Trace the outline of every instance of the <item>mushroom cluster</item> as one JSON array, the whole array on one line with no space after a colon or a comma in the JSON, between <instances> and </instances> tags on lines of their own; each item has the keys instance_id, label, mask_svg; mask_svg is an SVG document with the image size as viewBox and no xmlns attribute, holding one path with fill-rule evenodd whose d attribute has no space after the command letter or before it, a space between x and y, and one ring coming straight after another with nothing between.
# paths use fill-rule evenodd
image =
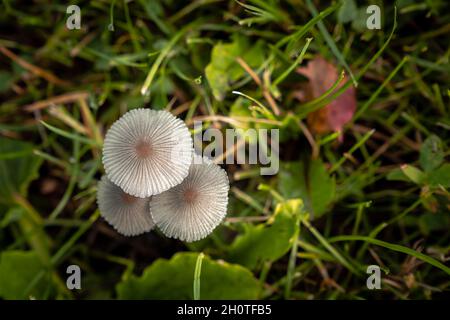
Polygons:
<instances>
[{"instance_id":1,"label":"mushroom cluster","mask_svg":"<svg viewBox=\"0 0 450 320\"><path fill-rule=\"evenodd\" d=\"M220 223L226 215L228 201L229 181L225 171L206 157L195 154L190 133L185 123L168 112L141 108L129 111L113 124L106 134L103 149L103 163L106 175L102 177L98 185L97 202L101 216L120 233L127 236L138 235L151 230L156 226L167 236L189 242L199 240L210 234Z\"/></svg>"}]
</instances>

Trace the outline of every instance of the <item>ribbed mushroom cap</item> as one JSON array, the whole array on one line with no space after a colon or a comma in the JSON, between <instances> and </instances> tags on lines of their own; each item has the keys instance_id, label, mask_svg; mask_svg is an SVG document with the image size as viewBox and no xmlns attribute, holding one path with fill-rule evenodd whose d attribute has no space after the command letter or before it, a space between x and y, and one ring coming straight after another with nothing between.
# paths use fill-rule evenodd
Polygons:
<instances>
[{"instance_id":1,"label":"ribbed mushroom cap","mask_svg":"<svg viewBox=\"0 0 450 320\"><path fill-rule=\"evenodd\" d=\"M135 236L151 230L155 226L150 213L149 204L150 198L140 198L129 195L126 193L119 187L114 184L104 175L98 183L97 198L97 202L101 216L120 233L126 236Z\"/></svg>"},{"instance_id":2,"label":"ribbed mushroom cap","mask_svg":"<svg viewBox=\"0 0 450 320\"><path fill-rule=\"evenodd\" d=\"M103 150L103 162L108 178L127 193L137 197L146 197L160 193L180 183L187 175L192 160L193 144L190 133L184 122L166 111L158 111L147 109L134 109L125 114L111 126L106 135Z\"/></svg>"},{"instance_id":3,"label":"ribbed mushroom cap","mask_svg":"<svg viewBox=\"0 0 450 320\"><path fill-rule=\"evenodd\" d=\"M156 224L166 236L176 238L188 242L199 240L210 234L219 224L226 215L228 200L229 182L226 172L217 165L211 162L208 158L195 155L195 159L189 170L189 174L185 180L180 184L171 189L153 197L150 203L150 208L153 219Z\"/></svg>"}]
</instances>

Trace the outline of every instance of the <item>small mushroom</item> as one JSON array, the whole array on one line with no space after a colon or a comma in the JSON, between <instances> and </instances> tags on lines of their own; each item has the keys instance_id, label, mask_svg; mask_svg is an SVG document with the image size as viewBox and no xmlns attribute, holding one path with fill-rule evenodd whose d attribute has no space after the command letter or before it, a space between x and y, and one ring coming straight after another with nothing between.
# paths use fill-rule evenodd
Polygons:
<instances>
[{"instance_id":1,"label":"small mushroom","mask_svg":"<svg viewBox=\"0 0 450 320\"><path fill-rule=\"evenodd\" d=\"M182 182L188 174L193 152L193 142L189 131L184 122L166 111L158 111L140 108L129 111L113 124L106 134L103 150L103 162L108 178L127 193L136 197L146 197L158 194Z\"/></svg>"},{"instance_id":2,"label":"small mushroom","mask_svg":"<svg viewBox=\"0 0 450 320\"><path fill-rule=\"evenodd\" d=\"M189 170L189 174L185 180L180 184L171 189L153 197L150 203L150 209L154 222L166 236L176 238L188 242L196 241L205 237L209 234L216 228L226 215L228 200L229 183L227 175L225 171L206 157L194 155L194 160Z\"/></svg>"},{"instance_id":3,"label":"small mushroom","mask_svg":"<svg viewBox=\"0 0 450 320\"><path fill-rule=\"evenodd\" d=\"M126 236L135 236L151 230L155 225L149 211L149 204L150 198L140 198L132 196L126 193L119 187L114 184L104 175L98 183L97 202L101 216L120 233Z\"/></svg>"}]
</instances>

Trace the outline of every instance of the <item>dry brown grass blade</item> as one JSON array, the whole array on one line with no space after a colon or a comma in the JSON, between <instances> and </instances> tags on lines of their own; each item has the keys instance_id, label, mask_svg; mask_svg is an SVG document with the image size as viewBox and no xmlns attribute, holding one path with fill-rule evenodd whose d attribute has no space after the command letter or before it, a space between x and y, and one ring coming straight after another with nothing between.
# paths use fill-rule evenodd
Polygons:
<instances>
[{"instance_id":1,"label":"dry brown grass blade","mask_svg":"<svg viewBox=\"0 0 450 320\"><path fill-rule=\"evenodd\" d=\"M233 146L232 148L228 149L223 153L219 155L216 156L213 161L214 163L219 164L221 163L231 154L235 155L237 152L237 150L245 145L245 139L239 139Z\"/></svg>"},{"instance_id":2,"label":"dry brown grass blade","mask_svg":"<svg viewBox=\"0 0 450 320\"><path fill-rule=\"evenodd\" d=\"M170 111L173 115L178 116L184 112L188 110L189 110L190 106L191 105L193 101L189 101L180 105L174 109Z\"/></svg>"},{"instance_id":3,"label":"dry brown grass blade","mask_svg":"<svg viewBox=\"0 0 450 320\"><path fill-rule=\"evenodd\" d=\"M88 134L88 129L79 122L74 118L67 114L63 108L55 106L52 106L48 108L48 110L49 114L60 120L70 127L77 131L78 132L85 135Z\"/></svg>"},{"instance_id":4,"label":"dry brown grass blade","mask_svg":"<svg viewBox=\"0 0 450 320\"><path fill-rule=\"evenodd\" d=\"M86 99L79 99L78 101L79 103L84 124L87 130L88 135L93 139L100 145L103 143L103 140L95 119L86 101Z\"/></svg>"},{"instance_id":5,"label":"dry brown grass blade","mask_svg":"<svg viewBox=\"0 0 450 320\"><path fill-rule=\"evenodd\" d=\"M70 85L70 82L61 79L54 75L54 74L32 64L21 58L5 47L0 46L0 52L18 64L25 69L29 71L37 76L41 77L54 84L65 87Z\"/></svg>"},{"instance_id":6,"label":"dry brown grass blade","mask_svg":"<svg viewBox=\"0 0 450 320\"><path fill-rule=\"evenodd\" d=\"M270 217L270 215L266 215L268 216L256 216L238 217L229 217L225 219L226 222L231 223L253 222L262 222L267 221Z\"/></svg>"},{"instance_id":7,"label":"dry brown grass blade","mask_svg":"<svg viewBox=\"0 0 450 320\"><path fill-rule=\"evenodd\" d=\"M241 67L251 76L254 81L261 89L264 97L269 104L272 110L276 116L279 116L281 113L280 109L271 95L269 91L263 84L260 78L259 77L242 58L238 57L237 56L236 60ZM265 74L268 76L268 73Z\"/></svg>"},{"instance_id":8,"label":"dry brown grass blade","mask_svg":"<svg viewBox=\"0 0 450 320\"><path fill-rule=\"evenodd\" d=\"M196 121L219 121L233 125L237 126L241 126L246 123L261 123L274 125L278 126L282 125L281 121L274 120L268 119L261 119L249 117L242 117L240 116L230 117L218 115L212 116L198 116L194 117L188 121L186 121L187 126L191 126Z\"/></svg>"},{"instance_id":9,"label":"dry brown grass blade","mask_svg":"<svg viewBox=\"0 0 450 320\"><path fill-rule=\"evenodd\" d=\"M48 99L42 100L23 107L24 110L30 112L43 109L55 104L63 104L76 102L88 98L88 93L86 92L81 91L79 92L74 92L61 95L52 97Z\"/></svg>"}]
</instances>

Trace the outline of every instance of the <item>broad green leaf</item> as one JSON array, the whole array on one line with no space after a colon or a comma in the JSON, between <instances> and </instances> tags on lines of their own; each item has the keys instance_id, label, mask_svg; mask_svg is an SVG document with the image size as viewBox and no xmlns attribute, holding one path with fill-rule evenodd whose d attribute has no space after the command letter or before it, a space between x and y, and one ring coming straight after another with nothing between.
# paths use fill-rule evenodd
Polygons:
<instances>
[{"instance_id":1,"label":"broad green leaf","mask_svg":"<svg viewBox=\"0 0 450 320\"><path fill-rule=\"evenodd\" d=\"M163 259L159 259L147 268L140 277L133 275L117 285L118 299L193 299L193 286L195 266L198 254L196 253L181 252L176 254L169 260ZM202 266L200 278L200 299L256 299L260 288L259 282L254 277L252 273L247 269L239 265L230 264L221 260L217 261L205 256L202 262Z\"/></svg>"},{"instance_id":2,"label":"broad green leaf","mask_svg":"<svg viewBox=\"0 0 450 320\"><path fill-rule=\"evenodd\" d=\"M38 255L33 251L3 251L0 256L0 297L7 299L28 299L31 297L38 299L44 298L45 293L51 284L45 277L40 279L30 292L26 293L28 287L35 277L44 267Z\"/></svg>"},{"instance_id":3,"label":"broad green leaf","mask_svg":"<svg viewBox=\"0 0 450 320\"><path fill-rule=\"evenodd\" d=\"M33 145L21 141L0 137L0 202L5 203L11 203L13 195L16 193L26 196L29 183L37 177L39 168L42 162L42 158L38 157L33 154Z\"/></svg>"},{"instance_id":4,"label":"broad green leaf","mask_svg":"<svg viewBox=\"0 0 450 320\"><path fill-rule=\"evenodd\" d=\"M298 227L297 221L298 215L302 213L303 205L301 199L291 199L277 205L275 213L267 223L257 225L245 224L245 230L243 234L238 236L231 245L229 251L228 260L234 262L241 264L250 268L255 268L261 261L274 261L280 258L287 253L292 243L292 239L295 234Z\"/></svg>"},{"instance_id":5,"label":"broad green leaf","mask_svg":"<svg viewBox=\"0 0 450 320\"><path fill-rule=\"evenodd\" d=\"M430 172L428 177L428 181L431 186L436 187L443 186L441 187L449 188L450 186L450 163L446 163L437 169Z\"/></svg>"},{"instance_id":6,"label":"broad green leaf","mask_svg":"<svg viewBox=\"0 0 450 320\"><path fill-rule=\"evenodd\" d=\"M341 1L343 2L338 12L338 22L343 23L347 23L353 21L357 16L357 7L354 0L345 0Z\"/></svg>"},{"instance_id":7,"label":"broad green leaf","mask_svg":"<svg viewBox=\"0 0 450 320\"><path fill-rule=\"evenodd\" d=\"M444 230L448 230L450 223L450 219L449 215L442 212L436 213L427 213L420 216L418 223L418 225L423 234L428 235L434 231Z\"/></svg>"},{"instance_id":8,"label":"broad green leaf","mask_svg":"<svg viewBox=\"0 0 450 320\"><path fill-rule=\"evenodd\" d=\"M407 164L403 165L400 168L405 175L406 176L413 182L417 184L421 184L424 180L425 178L425 174L419 169L411 165L405 165Z\"/></svg>"},{"instance_id":9,"label":"broad green leaf","mask_svg":"<svg viewBox=\"0 0 450 320\"><path fill-rule=\"evenodd\" d=\"M422 168L427 172L429 172L439 167L442 163L444 159L444 151L443 144L440 138L435 135L432 135L426 139L422 145L420 151L420 156L419 160Z\"/></svg>"},{"instance_id":10,"label":"broad green leaf","mask_svg":"<svg viewBox=\"0 0 450 320\"><path fill-rule=\"evenodd\" d=\"M394 169L387 174L386 179L390 181L402 181L409 182L411 181L403 172L400 168L395 168L397 169Z\"/></svg>"},{"instance_id":11,"label":"broad green leaf","mask_svg":"<svg viewBox=\"0 0 450 320\"><path fill-rule=\"evenodd\" d=\"M297 162L285 163L282 167L279 174L279 189L285 198L301 198L305 205L306 210L311 213L314 218L319 217L324 214L333 200L335 195L336 184L334 177L330 177L322 161L317 159L310 162L307 167L304 162Z\"/></svg>"},{"instance_id":12,"label":"broad green leaf","mask_svg":"<svg viewBox=\"0 0 450 320\"><path fill-rule=\"evenodd\" d=\"M205 74L214 96L218 100L223 100L224 96L230 89L230 84L245 75L245 70L237 63L236 58L241 57L251 68L256 68L260 66L264 60L263 52L263 42L259 41L253 46L249 45L247 38L238 35L236 35L231 43L220 43L215 45L211 54L211 61L205 69Z\"/></svg>"},{"instance_id":13,"label":"broad green leaf","mask_svg":"<svg viewBox=\"0 0 450 320\"><path fill-rule=\"evenodd\" d=\"M352 28L356 31L363 32L367 30L366 22L368 17L367 13L366 12L366 7L362 7L358 9L357 8L356 14L352 21Z\"/></svg>"}]
</instances>

